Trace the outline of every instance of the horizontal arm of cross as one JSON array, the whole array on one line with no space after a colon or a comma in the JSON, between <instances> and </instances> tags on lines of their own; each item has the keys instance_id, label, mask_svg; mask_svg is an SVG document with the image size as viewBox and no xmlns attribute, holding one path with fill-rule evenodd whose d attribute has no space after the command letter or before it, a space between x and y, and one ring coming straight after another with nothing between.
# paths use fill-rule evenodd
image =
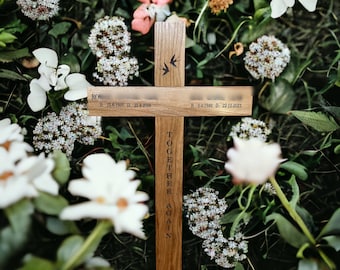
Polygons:
<instances>
[{"instance_id":1,"label":"horizontal arm of cross","mask_svg":"<svg viewBox=\"0 0 340 270\"><path fill-rule=\"evenodd\" d=\"M250 115L252 110L252 102L253 88L249 86L201 86L179 87L151 87L90 87L88 90L88 107L91 115L128 117L131 116L145 117L166 116L237 116Z\"/></svg>"}]
</instances>

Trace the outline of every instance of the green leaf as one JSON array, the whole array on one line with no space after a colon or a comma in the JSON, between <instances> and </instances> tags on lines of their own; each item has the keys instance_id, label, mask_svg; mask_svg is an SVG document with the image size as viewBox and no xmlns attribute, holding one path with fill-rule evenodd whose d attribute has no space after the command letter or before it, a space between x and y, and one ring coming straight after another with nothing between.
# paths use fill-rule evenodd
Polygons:
<instances>
[{"instance_id":1,"label":"green leaf","mask_svg":"<svg viewBox=\"0 0 340 270\"><path fill-rule=\"evenodd\" d=\"M73 54L72 53L68 53L61 56L60 61L61 64L65 64L69 66L71 71L71 73L78 72L80 72L80 64L77 57Z\"/></svg>"},{"instance_id":2,"label":"green leaf","mask_svg":"<svg viewBox=\"0 0 340 270\"><path fill-rule=\"evenodd\" d=\"M302 219L311 232L315 231L316 228L315 223L313 217L310 212L306 209L298 205L296 207L296 211L298 214Z\"/></svg>"},{"instance_id":3,"label":"green leaf","mask_svg":"<svg viewBox=\"0 0 340 270\"><path fill-rule=\"evenodd\" d=\"M52 36L57 39L60 35L66 34L68 32L72 25L70 22L62 22L55 24L52 29L48 31L48 34Z\"/></svg>"},{"instance_id":4,"label":"green leaf","mask_svg":"<svg viewBox=\"0 0 340 270\"><path fill-rule=\"evenodd\" d=\"M34 203L37 209L42 212L46 214L53 215L58 215L61 211L64 208L68 205L68 201L63 197L59 195L57 196L42 192L40 192L38 197L34 198Z\"/></svg>"},{"instance_id":5,"label":"green leaf","mask_svg":"<svg viewBox=\"0 0 340 270\"><path fill-rule=\"evenodd\" d=\"M26 232L31 222L31 216L34 211L34 209L32 204L29 199L24 199L12 205L5 209L5 212L11 226L15 232Z\"/></svg>"},{"instance_id":6,"label":"green leaf","mask_svg":"<svg viewBox=\"0 0 340 270\"><path fill-rule=\"evenodd\" d=\"M5 50L1 51L0 49L0 62L11 62L14 60L19 59L24 57L28 57L32 55L30 53L28 49L29 48L21 48L23 49L15 50Z\"/></svg>"},{"instance_id":7,"label":"green leaf","mask_svg":"<svg viewBox=\"0 0 340 270\"><path fill-rule=\"evenodd\" d=\"M126 141L128 139L134 138L134 137L129 131L129 130L123 127L120 131L119 133L119 137L124 141Z\"/></svg>"},{"instance_id":8,"label":"green leaf","mask_svg":"<svg viewBox=\"0 0 340 270\"><path fill-rule=\"evenodd\" d=\"M234 209L230 211L226 211L228 212L220 218L220 223L223 224L233 223L234 221L237 217L242 211L238 208Z\"/></svg>"},{"instance_id":9,"label":"green leaf","mask_svg":"<svg viewBox=\"0 0 340 270\"><path fill-rule=\"evenodd\" d=\"M76 234L80 233L77 227L73 221L63 220L58 219L60 218L52 217L47 217L46 222L46 226L49 231L57 235Z\"/></svg>"},{"instance_id":10,"label":"green leaf","mask_svg":"<svg viewBox=\"0 0 340 270\"><path fill-rule=\"evenodd\" d=\"M57 252L57 260L58 264L62 264L66 262L76 254L77 252L82 246L84 242L84 238L78 235L74 235L67 238L67 239L63 241Z\"/></svg>"},{"instance_id":11,"label":"green leaf","mask_svg":"<svg viewBox=\"0 0 340 270\"><path fill-rule=\"evenodd\" d=\"M244 267L241 263L237 262L235 266L234 270L244 270Z\"/></svg>"},{"instance_id":12,"label":"green leaf","mask_svg":"<svg viewBox=\"0 0 340 270\"><path fill-rule=\"evenodd\" d=\"M291 173L297 177L302 180L306 180L308 178L307 169L306 167L299 163L292 161L286 161L280 165L280 168L285 170Z\"/></svg>"},{"instance_id":13,"label":"green leaf","mask_svg":"<svg viewBox=\"0 0 340 270\"><path fill-rule=\"evenodd\" d=\"M19 268L19 270L55 270L54 264L51 261L41 258L30 255L28 255L27 257L26 255L25 261L23 267Z\"/></svg>"},{"instance_id":14,"label":"green leaf","mask_svg":"<svg viewBox=\"0 0 340 270\"><path fill-rule=\"evenodd\" d=\"M55 180L60 184L64 184L69 180L71 169L69 161L66 155L66 154L59 150L54 150L53 153L52 157L55 163L55 166L53 171L52 174Z\"/></svg>"},{"instance_id":15,"label":"green leaf","mask_svg":"<svg viewBox=\"0 0 340 270\"><path fill-rule=\"evenodd\" d=\"M16 72L9 70L4 69L0 69L0 78L4 78L5 79L17 81L18 80L27 81L27 79L23 76L21 75Z\"/></svg>"},{"instance_id":16,"label":"green leaf","mask_svg":"<svg viewBox=\"0 0 340 270\"><path fill-rule=\"evenodd\" d=\"M16 38L17 40L17 37L7 32L3 31L1 32L0 33L0 41L2 41L4 43L13 43Z\"/></svg>"},{"instance_id":17,"label":"green leaf","mask_svg":"<svg viewBox=\"0 0 340 270\"><path fill-rule=\"evenodd\" d=\"M267 8L261 8L256 11L253 19L249 21L247 28L242 34L239 41L245 44L251 43L261 36L267 33L268 31L268 27L270 26L273 21L270 17L266 15L270 12L270 10L267 6Z\"/></svg>"},{"instance_id":18,"label":"green leaf","mask_svg":"<svg viewBox=\"0 0 340 270\"><path fill-rule=\"evenodd\" d=\"M257 10L261 8L268 7L268 4L266 0L254 0L253 2L255 10Z\"/></svg>"},{"instance_id":19,"label":"green leaf","mask_svg":"<svg viewBox=\"0 0 340 270\"><path fill-rule=\"evenodd\" d=\"M287 243L296 248L298 248L307 242L308 242L308 240L306 236L298 230L297 230L295 226L290 223L286 218L279 214L275 213L271 214L271 215L267 216L265 223L270 222L268 221L274 220L278 228L279 232L281 236Z\"/></svg>"},{"instance_id":20,"label":"green leaf","mask_svg":"<svg viewBox=\"0 0 340 270\"><path fill-rule=\"evenodd\" d=\"M59 113L63 105L62 102L64 98L63 97L67 89L63 89L65 90L53 91L51 91L47 92L47 96L50 103L51 107L54 112Z\"/></svg>"},{"instance_id":21,"label":"green leaf","mask_svg":"<svg viewBox=\"0 0 340 270\"><path fill-rule=\"evenodd\" d=\"M337 251L339 251L340 249L340 236L326 236L322 238L324 240Z\"/></svg>"},{"instance_id":22,"label":"green leaf","mask_svg":"<svg viewBox=\"0 0 340 270\"><path fill-rule=\"evenodd\" d=\"M32 221L31 220L31 214L33 213L34 209L30 201L26 199L24 199L10 206L5 209L5 213L9 221L10 225L0 230L0 269L4 269L9 260L13 259L17 253L23 246L28 239Z\"/></svg>"},{"instance_id":23,"label":"green leaf","mask_svg":"<svg viewBox=\"0 0 340 270\"><path fill-rule=\"evenodd\" d=\"M311 127L320 132L332 132L338 130L340 127L336 122L333 117L322 112L304 111L293 110L293 111L288 112L298 119L303 123Z\"/></svg>"},{"instance_id":24,"label":"green leaf","mask_svg":"<svg viewBox=\"0 0 340 270\"><path fill-rule=\"evenodd\" d=\"M110 263L106 260L104 258L98 257L93 257L86 261L85 265L85 269L98 270L111 270Z\"/></svg>"},{"instance_id":25,"label":"green leaf","mask_svg":"<svg viewBox=\"0 0 340 270\"><path fill-rule=\"evenodd\" d=\"M280 78L287 80L291 85L294 85L298 79L308 66L310 65L311 61L311 60L306 61L302 63L299 62L299 56L292 56L290 61L289 63L282 73L281 72Z\"/></svg>"},{"instance_id":26,"label":"green leaf","mask_svg":"<svg viewBox=\"0 0 340 270\"><path fill-rule=\"evenodd\" d=\"M292 176L288 182L290 184L292 191L292 197L290 201L289 202L293 209L295 209L300 196L299 187L297 184L296 180L294 175L292 175Z\"/></svg>"},{"instance_id":27,"label":"green leaf","mask_svg":"<svg viewBox=\"0 0 340 270\"><path fill-rule=\"evenodd\" d=\"M339 227L340 221L340 208L338 208L333 214L332 216L326 225L325 225L317 238L319 239L324 236L331 235L340 235L340 225Z\"/></svg>"},{"instance_id":28,"label":"green leaf","mask_svg":"<svg viewBox=\"0 0 340 270\"><path fill-rule=\"evenodd\" d=\"M26 233L24 234L21 232L16 232L9 226L0 230L0 269L6 269L5 267L8 262L12 259L27 240Z\"/></svg>"},{"instance_id":29,"label":"green leaf","mask_svg":"<svg viewBox=\"0 0 340 270\"><path fill-rule=\"evenodd\" d=\"M334 153L338 155L339 153L340 155L340 145L339 143L336 147L335 145L334 152Z\"/></svg>"},{"instance_id":30,"label":"green leaf","mask_svg":"<svg viewBox=\"0 0 340 270\"><path fill-rule=\"evenodd\" d=\"M259 101L260 105L269 111L273 113L284 114L291 110L295 101L296 96L293 90L291 85L286 80L278 78L275 82L270 85L269 95L265 97L264 95L260 96Z\"/></svg>"},{"instance_id":31,"label":"green leaf","mask_svg":"<svg viewBox=\"0 0 340 270\"><path fill-rule=\"evenodd\" d=\"M336 106L321 106L323 107L321 108L330 114L336 119L340 120L340 107Z\"/></svg>"},{"instance_id":32,"label":"green leaf","mask_svg":"<svg viewBox=\"0 0 340 270\"><path fill-rule=\"evenodd\" d=\"M109 232L112 227L111 221L101 221L97 223L96 227L92 230L91 234L87 238L85 242L82 237L75 235L70 237L65 240L60 247L57 253L57 257L58 263L61 269L73 269L77 266L83 263L92 257L100 242L103 236Z\"/></svg>"},{"instance_id":33,"label":"green leaf","mask_svg":"<svg viewBox=\"0 0 340 270\"><path fill-rule=\"evenodd\" d=\"M300 259L298 266L298 270L319 270L319 268L317 262L313 260L309 259L302 259L301 261Z\"/></svg>"},{"instance_id":34,"label":"green leaf","mask_svg":"<svg viewBox=\"0 0 340 270\"><path fill-rule=\"evenodd\" d=\"M193 176L198 177L208 177L208 175L201 170L194 170L193 172Z\"/></svg>"}]
</instances>

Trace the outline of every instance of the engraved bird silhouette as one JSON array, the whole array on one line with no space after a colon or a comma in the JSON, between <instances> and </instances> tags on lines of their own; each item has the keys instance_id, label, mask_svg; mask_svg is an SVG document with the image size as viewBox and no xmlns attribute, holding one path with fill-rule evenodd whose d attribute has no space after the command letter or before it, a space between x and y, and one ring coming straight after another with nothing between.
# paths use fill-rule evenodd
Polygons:
<instances>
[{"instance_id":1,"label":"engraved bird silhouette","mask_svg":"<svg viewBox=\"0 0 340 270\"><path fill-rule=\"evenodd\" d=\"M163 72L163 75L165 75L169 72L169 68L166 63L164 63L164 67L162 68Z\"/></svg>"},{"instance_id":2,"label":"engraved bird silhouette","mask_svg":"<svg viewBox=\"0 0 340 270\"><path fill-rule=\"evenodd\" d=\"M173 55L170 60L170 64L174 66L174 67L178 67L176 65L177 59L175 59L175 55Z\"/></svg>"}]
</instances>

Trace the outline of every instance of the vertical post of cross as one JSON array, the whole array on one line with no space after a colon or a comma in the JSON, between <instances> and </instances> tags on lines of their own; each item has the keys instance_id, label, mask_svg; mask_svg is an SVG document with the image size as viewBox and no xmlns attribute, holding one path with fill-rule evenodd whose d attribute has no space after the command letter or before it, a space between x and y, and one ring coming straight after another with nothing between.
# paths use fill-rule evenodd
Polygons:
<instances>
[{"instance_id":1,"label":"vertical post of cross","mask_svg":"<svg viewBox=\"0 0 340 270\"><path fill-rule=\"evenodd\" d=\"M156 116L155 123L155 146L157 150L155 156L155 193L156 233L156 270L177 270L182 269L182 210L183 170L183 150L184 128L184 116ZM155 86L164 86L183 87L185 83L185 26L184 22L168 23L155 23Z\"/></svg>"}]
</instances>

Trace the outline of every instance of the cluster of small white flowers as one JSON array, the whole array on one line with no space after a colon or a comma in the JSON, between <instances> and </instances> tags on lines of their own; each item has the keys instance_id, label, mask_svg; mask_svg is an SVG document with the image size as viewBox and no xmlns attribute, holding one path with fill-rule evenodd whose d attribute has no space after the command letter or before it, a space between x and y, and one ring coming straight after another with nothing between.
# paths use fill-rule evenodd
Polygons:
<instances>
[{"instance_id":1,"label":"cluster of small white flowers","mask_svg":"<svg viewBox=\"0 0 340 270\"><path fill-rule=\"evenodd\" d=\"M105 85L117 86L115 85L123 86L127 85L127 81L135 76L139 76L139 68L137 59L133 57L130 57L131 46L129 45L131 41L131 35L126 26L122 17L113 16L115 17L104 16L106 17L100 19L96 22L91 30L88 40L89 46L98 59L97 63L96 72L93 73L93 77Z\"/></svg>"},{"instance_id":2,"label":"cluster of small white flowers","mask_svg":"<svg viewBox=\"0 0 340 270\"><path fill-rule=\"evenodd\" d=\"M119 17L112 17L106 16L103 18L101 18L96 22L91 30L88 40L89 46L94 54L98 57L108 56L113 54L118 55L130 52L130 46L131 38L126 25L125 24L123 18Z\"/></svg>"},{"instance_id":3,"label":"cluster of small white flowers","mask_svg":"<svg viewBox=\"0 0 340 270\"><path fill-rule=\"evenodd\" d=\"M54 17L58 13L59 9L59 0L17 0L17 4L20 8L23 14L33 20L47 20L50 18Z\"/></svg>"},{"instance_id":4,"label":"cluster of small white flowers","mask_svg":"<svg viewBox=\"0 0 340 270\"><path fill-rule=\"evenodd\" d=\"M114 56L111 56L107 58L102 57L98 60L97 65L97 72L93 72L93 77L105 85L109 85L114 86L118 85L121 86L126 86L129 79L133 79L133 76L139 76L139 70L138 63L137 59L133 57L131 58L127 56L118 57Z\"/></svg>"},{"instance_id":5,"label":"cluster of small white flowers","mask_svg":"<svg viewBox=\"0 0 340 270\"><path fill-rule=\"evenodd\" d=\"M210 259L214 259L217 264L225 268L231 268L235 267L236 263L244 260L247 258L248 246L248 241L244 239L244 235L240 232L236 233L233 237L229 237L228 239L224 237L222 231L219 231L218 235L214 238L207 239L203 242L202 246L204 250L210 257Z\"/></svg>"},{"instance_id":6,"label":"cluster of small white flowers","mask_svg":"<svg viewBox=\"0 0 340 270\"><path fill-rule=\"evenodd\" d=\"M224 199L218 199L218 192L211 188L201 187L192 193L184 196L184 206L187 210L187 216L189 225L189 229L196 235L204 239L207 239L216 234L221 228L219 221L222 215L225 211L227 209L227 205Z\"/></svg>"},{"instance_id":7,"label":"cluster of small white flowers","mask_svg":"<svg viewBox=\"0 0 340 270\"><path fill-rule=\"evenodd\" d=\"M48 154L54 150L61 150L69 157L71 156L74 148L74 143L77 141L82 144L89 145L93 145L95 140L102 134L102 131L99 117L90 117L87 113L86 105L81 103L71 103L62 108L58 116L55 112L51 112L39 120L33 132L33 145L37 151L43 151Z\"/></svg>"},{"instance_id":8,"label":"cluster of small white flowers","mask_svg":"<svg viewBox=\"0 0 340 270\"><path fill-rule=\"evenodd\" d=\"M209 257L215 261L219 265L226 268L234 267L236 263L246 259L246 254L248 251L248 243L240 232L236 233L234 237L225 238L223 234L220 222L221 217L227 208L227 205L224 199L218 199L218 192L211 188L201 187L192 193L184 196L184 208L187 210L186 215L189 227L193 234L203 239L202 247Z\"/></svg>"},{"instance_id":9,"label":"cluster of small white flowers","mask_svg":"<svg viewBox=\"0 0 340 270\"><path fill-rule=\"evenodd\" d=\"M232 126L231 131L229 134L230 137L237 137L241 139L244 139L257 138L265 142L268 140L268 136L271 134L271 130L267 125L265 122L249 117L243 117L240 122L239 122L235 125Z\"/></svg>"},{"instance_id":10,"label":"cluster of small white flowers","mask_svg":"<svg viewBox=\"0 0 340 270\"><path fill-rule=\"evenodd\" d=\"M268 78L273 80L280 75L289 62L290 60L290 52L289 48L278 39L276 37L264 35L256 40L257 41L251 43L249 47L249 51L246 52L244 59L245 67L255 79L264 78Z\"/></svg>"},{"instance_id":11,"label":"cluster of small white flowers","mask_svg":"<svg viewBox=\"0 0 340 270\"><path fill-rule=\"evenodd\" d=\"M268 182L266 182L263 186L263 190L269 194L272 195L276 195L276 191L272 184Z\"/></svg>"}]
</instances>

